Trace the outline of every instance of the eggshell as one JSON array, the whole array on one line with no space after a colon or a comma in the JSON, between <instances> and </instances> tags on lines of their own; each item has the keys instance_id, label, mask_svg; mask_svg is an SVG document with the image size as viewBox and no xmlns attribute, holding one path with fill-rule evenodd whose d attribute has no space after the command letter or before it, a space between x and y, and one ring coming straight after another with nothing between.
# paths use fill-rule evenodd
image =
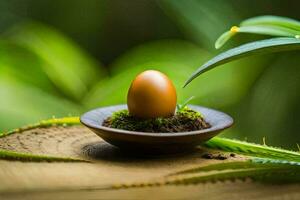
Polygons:
<instances>
[{"instance_id":1,"label":"eggshell","mask_svg":"<svg viewBox=\"0 0 300 200\"><path fill-rule=\"evenodd\" d=\"M147 118L168 117L174 115L176 107L177 96L176 95L176 90L173 84L169 78L164 74L158 71L154 70L148 70L139 74L132 82L128 92L127 98L127 102L129 113L134 116L141 118Z\"/></svg>"}]
</instances>

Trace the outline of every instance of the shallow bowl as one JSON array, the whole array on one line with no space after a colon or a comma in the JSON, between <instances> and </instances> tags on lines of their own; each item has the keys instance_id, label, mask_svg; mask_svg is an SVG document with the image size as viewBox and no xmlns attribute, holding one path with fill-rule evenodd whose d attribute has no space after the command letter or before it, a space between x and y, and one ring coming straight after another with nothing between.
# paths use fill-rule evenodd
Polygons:
<instances>
[{"instance_id":1,"label":"shallow bowl","mask_svg":"<svg viewBox=\"0 0 300 200\"><path fill-rule=\"evenodd\" d=\"M100 137L107 142L115 146L125 149L136 151L165 152L178 152L194 148L196 146L210 139L218 134L225 129L229 128L233 123L233 119L228 115L222 112L212 109L204 107L192 105L189 105L190 108L201 113L204 117L205 121L209 123L211 127L207 129L187 132L169 133L154 133L130 131L106 127L102 125L103 121L112 115L112 113L120 110L127 109L127 105L118 105L99 108L87 112L81 116L80 120L82 124L89 128Z\"/></svg>"}]
</instances>

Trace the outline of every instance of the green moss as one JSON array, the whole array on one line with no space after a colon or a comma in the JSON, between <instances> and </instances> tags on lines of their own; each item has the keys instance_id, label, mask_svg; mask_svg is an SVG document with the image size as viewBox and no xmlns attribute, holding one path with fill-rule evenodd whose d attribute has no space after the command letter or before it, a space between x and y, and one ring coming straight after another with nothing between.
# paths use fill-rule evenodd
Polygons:
<instances>
[{"instance_id":1,"label":"green moss","mask_svg":"<svg viewBox=\"0 0 300 200\"><path fill-rule=\"evenodd\" d=\"M186 117L193 120L200 118L203 118L203 115L199 112L195 112L197 111L192 110L186 106L185 107L177 112L176 113L176 114L181 116Z\"/></svg>"},{"instance_id":2,"label":"green moss","mask_svg":"<svg viewBox=\"0 0 300 200\"><path fill-rule=\"evenodd\" d=\"M210 127L208 123L205 122L201 114L187 107L185 107L177 112L174 116L166 118L142 119L132 116L129 114L128 110L122 110L114 113L111 117L104 121L103 125L109 127L133 131L152 132L181 132L199 130Z\"/></svg>"}]
</instances>

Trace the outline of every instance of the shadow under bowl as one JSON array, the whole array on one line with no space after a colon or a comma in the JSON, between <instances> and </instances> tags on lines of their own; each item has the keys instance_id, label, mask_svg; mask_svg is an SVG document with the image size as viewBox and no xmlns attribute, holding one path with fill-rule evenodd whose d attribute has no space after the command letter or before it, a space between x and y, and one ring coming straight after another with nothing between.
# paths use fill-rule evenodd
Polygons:
<instances>
[{"instance_id":1,"label":"shadow under bowl","mask_svg":"<svg viewBox=\"0 0 300 200\"><path fill-rule=\"evenodd\" d=\"M102 126L103 121L109 117L115 112L120 110L127 109L127 105L117 105L115 106L103 107L92 110L82 115L80 118L81 123L86 126L104 140L109 143L120 148L135 152L137 151L142 152L158 153L181 152L192 150L198 145L210 139L218 134L223 130L229 128L233 123L233 119L228 115L222 112L212 109L204 107L192 105L189 105L190 108L201 113L204 117L205 121L209 123L211 127L206 129L188 132L168 133L154 133L130 131Z\"/></svg>"}]
</instances>

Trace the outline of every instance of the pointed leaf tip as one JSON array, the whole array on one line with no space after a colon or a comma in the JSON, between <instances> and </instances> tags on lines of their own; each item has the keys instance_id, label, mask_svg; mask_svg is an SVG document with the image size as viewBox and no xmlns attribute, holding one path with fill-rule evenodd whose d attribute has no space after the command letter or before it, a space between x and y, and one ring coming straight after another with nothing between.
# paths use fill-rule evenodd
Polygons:
<instances>
[{"instance_id":1,"label":"pointed leaf tip","mask_svg":"<svg viewBox=\"0 0 300 200\"><path fill-rule=\"evenodd\" d=\"M263 40L249 43L242 45L224 52L218 55L207 62L205 63L194 72L188 79L185 83L183 87L186 87L190 82L201 74L214 68L218 66L240 58L252 55L257 55L274 52L286 51L300 49L300 40L296 38L292 38L284 37L282 38L276 38Z\"/></svg>"},{"instance_id":2,"label":"pointed leaf tip","mask_svg":"<svg viewBox=\"0 0 300 200\"><path fill-rule=\"evenodd\" d=\"M231 37L235 35L236 34L230 31L228 31L224 33L216 40L215 44L215 48L218 49L222 47Z\"/></svg>"}]
</instances>

